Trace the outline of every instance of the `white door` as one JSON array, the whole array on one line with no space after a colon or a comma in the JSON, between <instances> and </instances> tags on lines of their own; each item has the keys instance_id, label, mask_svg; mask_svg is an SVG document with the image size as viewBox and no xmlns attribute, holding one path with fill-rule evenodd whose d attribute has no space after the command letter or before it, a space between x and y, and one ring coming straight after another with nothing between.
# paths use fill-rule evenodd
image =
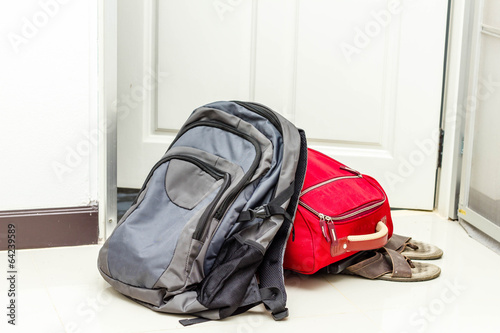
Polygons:
<instances>
[{"instance_id":1,"label":"white door","mask_svg":"<svg viewBox=\"0 0 500 333\"><path fill-rule=\"evenodd\" d=\"M197 107L216 100L249 100L266 104L306 130L309 145L379 180L388 193L391 206L420 209L433 209L446 28L447 0L382 1L316 0L209 0L122 0L118 4L118 187L139 188L151 167L162 155L186 118Z\"/></svg>"}]
</instances>

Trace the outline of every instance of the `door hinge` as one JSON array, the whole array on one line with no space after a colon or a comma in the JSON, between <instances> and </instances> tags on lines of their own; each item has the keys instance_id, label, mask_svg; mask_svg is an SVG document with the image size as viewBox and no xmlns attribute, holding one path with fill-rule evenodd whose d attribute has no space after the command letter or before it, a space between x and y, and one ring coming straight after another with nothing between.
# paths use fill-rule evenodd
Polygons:
<instances>
[{"instance_id":1,"label":"door hinge","mask_svg":"<svg viewBox=\"0 0 500 333\"><path fill-rule=\"evenodd\" d=\"M444 139L444 130L442 129L440 129L439 136L438 153L437 168L441 168L442 164L443 151Z\"/></svg>"}]
</instances>

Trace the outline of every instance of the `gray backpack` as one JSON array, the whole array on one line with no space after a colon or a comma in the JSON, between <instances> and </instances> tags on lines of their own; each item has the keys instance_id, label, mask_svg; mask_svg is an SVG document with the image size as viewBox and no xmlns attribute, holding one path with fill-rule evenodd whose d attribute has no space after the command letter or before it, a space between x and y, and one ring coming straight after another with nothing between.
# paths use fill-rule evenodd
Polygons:
<instances>
[{"instance_id":1,"label":"gray backpack","mask_svg":"<svg viewBox=\"0 0 500 333\"><path fill-rule=\"evenodd\" d=\"M198 108L192 113L163 157L154 165L137 197L101 249L98 260L98 268L104 279L116 290L150 309L161 312L191 314L197 317L180 321L184 326L212 319L220 319L243 312L262 302L277 321L288 316L282 266L286 242L290 232L306 170L307 152L305 134L280 115L260 104L235 101L214 103Z\"/></svg>"}]
</instances>

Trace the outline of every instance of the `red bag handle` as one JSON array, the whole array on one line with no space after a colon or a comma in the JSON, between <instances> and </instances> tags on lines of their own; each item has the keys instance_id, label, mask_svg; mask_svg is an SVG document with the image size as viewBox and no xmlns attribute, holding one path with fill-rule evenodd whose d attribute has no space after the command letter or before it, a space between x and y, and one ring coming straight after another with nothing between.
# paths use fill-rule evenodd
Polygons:
<instances>
[{"instance_id":1,"label":"red bag handle","mask_svg":"<svg viewBox=\"0 0 500 333\"><path fill-rule=\"evenodd\" d=\"M385 246L388 240L388 229L385 223L380 220L377 224L375 233L362 235L355 235L347 236L347 242L343 246L345 251L359 251L376 249Z\"/></svg>"}]
</instances>

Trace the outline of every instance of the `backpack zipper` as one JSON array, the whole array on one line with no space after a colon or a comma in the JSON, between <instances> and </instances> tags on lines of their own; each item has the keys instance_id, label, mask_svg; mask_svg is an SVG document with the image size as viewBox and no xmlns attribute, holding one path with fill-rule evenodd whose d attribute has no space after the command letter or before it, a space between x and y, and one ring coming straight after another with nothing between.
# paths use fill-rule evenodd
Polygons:
<instances>
[{"instance_id":1,"label":"backpack zipper","mask_svg":"<svg viewBox=\"0 0 500 333\"><path fill-rule=\"evenodd\" d=\"M187 126L181 131L178 134L172 143L169 149L173 146L178 139L186 132L194 127L203 126L219 128L239 136L248 141L254 146L256 153L255 158L248 170L237 185L233 189L225 198L217 210L214 216L215 219L220 220L224 214L226 209L248 183L258 166L260 162L262 154L259 143L251 136L238 130L230 125L216 121L197 121Z\"/></svg>"},{"instance_id":2,"label":"backpack zipper","mask_svg":"<svg viewBox=\"0 0 500 333\"><path fill-rule=\"evenodd\" d=\"M181 155L175 154L177 155L171 155L163 158L158 161L152 168L143 184L142 188L138 193L132 205L136 204L140 194L144 191L147 184L158 167L164 163L172 159L178 159L190 162L194 164L204 171L210 174L214 178L218 180L224 177L224 173L222 173L217 169L194 157L187 155Z\"/></svg>"},{"instance_id":3,"label":"backpack zipper","mask_svg":"<svg viewBox=\"0 0 500 333\"><path fill-rule=\"evenodd\" d=\"M209 225L208 221L221 197L230 185L231 183L230 178L231 178L229 174L225 172L224 181L221 187L216 196L212 202L211 206L205 210L199 221L193 234L193 239L201 241L205 238L207 233L209 229Z\"/></svg>"},{"instance_id":4,"label":"backpack zipper","mask_svg":"<svg viewBox=\"0 0 500 333\"><path fill-rule=\"evenodd\" d=\"M232 101L233 102L260 115L269 120L273 125L280 133L282 136L283 134L283 130L280 122L278 118L275 114L274 111L264 105L252 102Z\"/></svg>"},{"instance_id":5,"label":"backpack zipper","mask_svg":"<svg viewBox=\"0 0 500 333\"><path fill-rule=\"evenodd\" d=\"M220 199L231 183L229 174L222 171L192 156L176 154L161 159L154 165L147 177L142 187L132 205L136 204L139 195L144 191L147 184L151 178L155 170L161 165L169 160L176 159L184 160L194 164L217 180L224 178L224 181L219 191L213 201L210 207L206 209L197 225L193 234L193 238L197 240L203 240L208 230L208 225L207 221L215 208L217 203Z\"/></svg>"}]
</instances>

